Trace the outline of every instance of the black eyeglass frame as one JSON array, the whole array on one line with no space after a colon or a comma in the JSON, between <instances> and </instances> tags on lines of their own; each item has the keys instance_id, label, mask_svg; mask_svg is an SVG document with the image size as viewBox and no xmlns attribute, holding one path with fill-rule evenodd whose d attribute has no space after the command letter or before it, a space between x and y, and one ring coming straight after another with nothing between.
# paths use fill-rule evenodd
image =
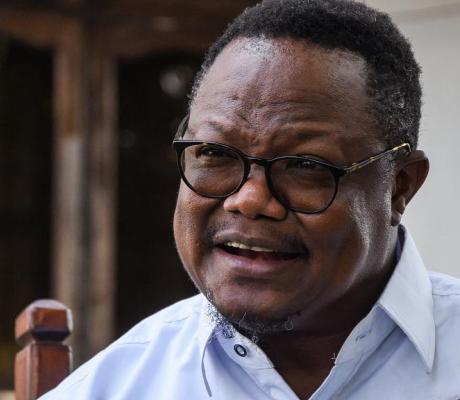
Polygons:
<instances>
[{"instance_id":1,"label":"black eyeglass frame","mask_svg":"<svg viewBox=\"0 0 460 400\"><path fill-rule=\"evenodd\" d=\"M365 167L387 155L395 153L403 149L409 154L411 151L411 147L409 143L404 143L381 152L361 161L344 166L339 166L325 160L321 160L312 155L293 156L289 155L285 156L281 156L269 159L250 156L231 146L216 142L195 140L179 140L178 137L183 137L186 131L188 123L188 116L181 123L172 144L176 152L178 168L182 179L187 186L194 192L201 196L209 198L224 199L239 191L246 182L251 170L251 164L256 164L264 167L267 184L271 193L283 206L292 211L305 214L318 214L323 212L329 208L334 201L338 192L339 181L342 177ZM327 205L321 209L316 211L308 211L288 205L277 193L272 182L271 171L272 164L280 160L287 160L285 159L306 161L327 168L333 175L335 182L335 187L333 196ZM181 163L182 152L187 148L195 145L211 145L215 147L230 151L238 155L243 162L244 167L244 171L240 184L232 191L223 195L211 195L197 191L188 181L183 170Z\"/></svg>"}]
</instances>

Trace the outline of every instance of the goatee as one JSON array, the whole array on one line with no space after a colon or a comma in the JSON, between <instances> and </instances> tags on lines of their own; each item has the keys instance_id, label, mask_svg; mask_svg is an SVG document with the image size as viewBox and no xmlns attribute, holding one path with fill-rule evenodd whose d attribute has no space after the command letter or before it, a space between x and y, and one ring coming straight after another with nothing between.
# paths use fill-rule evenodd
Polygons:
<instances>
[{"instance_id":1,"label":"goatee","mask_svg":"<svg viewBox=\"0 0 460 400\"><path fill-rule=\"evenodd\" d=\"M209 302L208 305L207 316L211 322L216 328L216 332L220 332L225 337L229 338L233 337L236 330L248 338L256 344L262 342L266 337L284 332L293 330L293 316L287 316L282 318L272 319L262 319L254 313L244 312L238 315L233 315L227 316L220 312L215 305L213 293L209 291L205 294Z\"/></svg>"}]
</instances>

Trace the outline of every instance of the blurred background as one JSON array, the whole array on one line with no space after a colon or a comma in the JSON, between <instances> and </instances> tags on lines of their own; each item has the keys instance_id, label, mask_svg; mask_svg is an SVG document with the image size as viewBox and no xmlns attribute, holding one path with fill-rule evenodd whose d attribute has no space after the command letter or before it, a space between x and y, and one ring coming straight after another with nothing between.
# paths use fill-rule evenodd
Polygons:
<instances>
[{"instance_id":1,"label":"blurred background","mask_svg":"<svg viewBox=\"0 0 460 400\"><path fill-rule=\"evenodd\" d=\"M174 131L186 111L187 93L207 47L243 8L257 1L231 0L1 0L0 7L0 390L13 389L13 358L18 348L14 341L14 318L27 304L38 298L53 297L72 307L76 326L72 338L76 366L87 359L142 318L177 300L194 294L195 290L180 264L173 243L171 224L178 181L174 156L170 144ZM414 236L428 268L460 277L454 253L460 234L460 181L456 156L460 142L458 127L460 80L460 1L424 0L374 0L365 2L389 12L413 44L416 55L423 68L424 110L420 145L430 157L432 170L428 181L409 208L405 221Z\"/></svg>"}]
</instances>

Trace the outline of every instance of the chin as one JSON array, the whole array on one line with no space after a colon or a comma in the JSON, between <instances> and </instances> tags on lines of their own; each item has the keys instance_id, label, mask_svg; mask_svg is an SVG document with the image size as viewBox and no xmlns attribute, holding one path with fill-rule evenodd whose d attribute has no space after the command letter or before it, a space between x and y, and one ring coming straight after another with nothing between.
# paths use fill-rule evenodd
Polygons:
<instances>
[{"instance_id":1,"label":"chin","mask_svg":"<svg viewBox=\"0 0 460 400\"><path fill-rule=\"evenodd\" d=\"M276 318L285 314L287 310L284 306L288 300L278 292L269 287L245 282L243 285L239 284L229 284L220 286L207 291L207 296L210 301L229 318L233 316L237 318L245 313L249 313L257 315L262 319L269 319Z\"/></svg>"},{"instance_id":2,"label":"chin","mask_svg":"<svg viewBox=\"0 0 460 400\"><path fill-rule=\"evenodd\" d=\"M230 296L221 290L217 293L211 290L208 290L204 293L214 308L210 313L212 320L220 325L231 325L236 329L254 341L258 341L267 336L286 331L292 330L294 317L300 313L289 311L288 308L280 307L280 302L277 298L272 296L270 302L263 298L265 296L259 296L254 291L250 292L241 291L236 295Z\"/></svg>"}]
</instances>

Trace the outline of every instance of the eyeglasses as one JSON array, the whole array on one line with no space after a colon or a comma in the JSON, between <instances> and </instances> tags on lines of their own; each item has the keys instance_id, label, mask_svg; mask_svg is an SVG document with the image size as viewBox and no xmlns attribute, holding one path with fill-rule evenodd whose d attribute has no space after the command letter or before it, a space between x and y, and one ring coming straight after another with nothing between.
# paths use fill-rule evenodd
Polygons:
<instances>
[{"instance_id":1,"label":"eyeglasses","mask_svg":"<svg viewBox=\"0 0 460 400\"><path fill-rule=\"evenodd\" d=\"M348 166L338 166L310 155L302 156L283 156L267 159L250 156L233 147L219 143L194 140L176 140L173 143L177 156L179 170L182 178L186 185L197 194L210 198L226 198L240 190L247 180L253 163L264 167L267 184L273 196L284 206L288 209L296 212L308 214L315 214L323 212L332 204L337 194L339 181L342 177L358 170L390 154L396 153L404 149L409 154L411 150L410 144L406 143L384 151L362 161L354 163ZM186 130L187 121L185 119L179 128L175 138L183 136Z\"/></svg>"}]
</instances>

